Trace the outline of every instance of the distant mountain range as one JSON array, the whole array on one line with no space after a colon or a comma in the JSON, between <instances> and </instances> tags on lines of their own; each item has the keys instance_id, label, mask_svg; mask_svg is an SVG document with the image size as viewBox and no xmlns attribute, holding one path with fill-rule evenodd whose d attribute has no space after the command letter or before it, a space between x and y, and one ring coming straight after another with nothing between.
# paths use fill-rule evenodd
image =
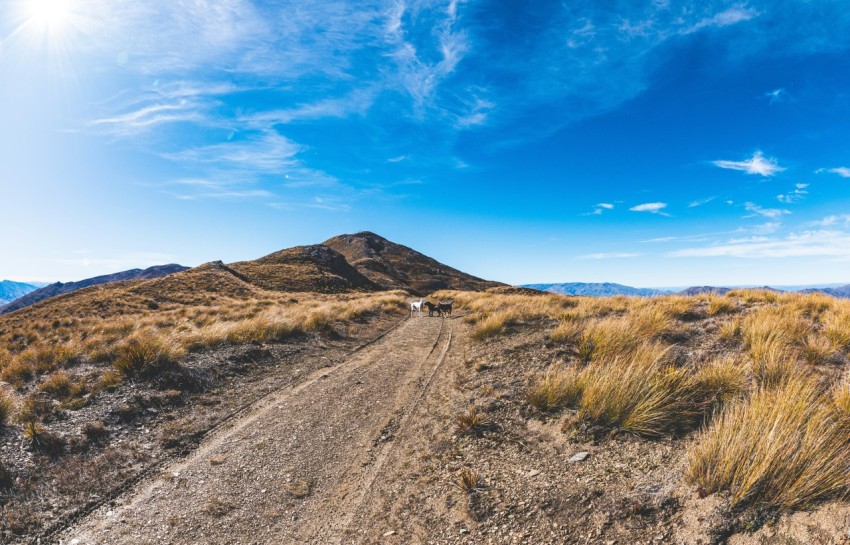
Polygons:
<instances>
[{"instance_id":1,"label":"distant mountain range","mask_svg":"<svg viewBox=\"0 0 850 545\"><path fill-rule=\"evenodd\" d=\"M593 296L604 297L617 295L640 296L647 297L668 294L671 292L649 288L637 288L615 283L591 283L575 282L573 283L535 284L522 285L521 287L535 289L554 293L570 295Z\"/></svg>"},{"instance_id":2,"label":"distant mountain range","mask_svg":"<svg viewBox=\"0 0 850 545\"><path fill-rule=\"evenodd\" d=\"M11 312L32 305L48 298L73 292L91 286L129 280L144 280L158 278L187 269L187 267L175 264L156 266L145 269L134 269L78 281L65 283L59 282L47 285L41 288L30 285L31 289L6 304L0 306L0 314Z\"/></svg>"},{"instance_id":3,"label":"distant mountain range","mask_svg":"<svg viewBox=\"0 0 850 545\"><path fill-rule=\"evenodd\" d=\"M681 290L656 288L637 288L614 283L586 283L576 282L574 283L535 284L521 285L521 287L541 290L560 294L605 297L619 295L649 297L653 296L674 294L691 296L707 293L713 293L724 295L730 291L740 287L696 286ZM781 289L768 286L756 287L748 286L747 289L761 289L779 292L823 293L842 298L850 298L850 285L830 287L816 287L808 288L801 286L790 289L786 286Z\"/></svg>"},{"instance_id":4,"label":"distant mountain range","mask_svg":"<svg viewBox=\"0 0 850 545\"><path fill-rule=\"evenodd\" d=\"M15 282L7 280L0 281L0 305L3 305L22 297L38 289L38 286L29 283Z\"/></svg>"}]
</instances>

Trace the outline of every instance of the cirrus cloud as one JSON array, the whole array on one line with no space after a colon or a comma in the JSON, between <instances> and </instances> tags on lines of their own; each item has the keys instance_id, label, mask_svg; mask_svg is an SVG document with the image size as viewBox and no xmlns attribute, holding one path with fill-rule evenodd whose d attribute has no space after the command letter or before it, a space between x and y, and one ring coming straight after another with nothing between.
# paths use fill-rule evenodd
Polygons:
<instances>
[{"instance_id":1,"label":"cirrus cloud","mask_svg":"<svg viewBox=\"0 0 850 545\"><path fill-rule=\"evenodd\" d=\"M711 161L714 165L720 168L746 172L748 174L756 174L766 177L770 177L787 169L778 165L778 161L774 158L765 158L761 151L756 151L751 158L741 161L719 160Z\"/></svg>"}]
</instances>

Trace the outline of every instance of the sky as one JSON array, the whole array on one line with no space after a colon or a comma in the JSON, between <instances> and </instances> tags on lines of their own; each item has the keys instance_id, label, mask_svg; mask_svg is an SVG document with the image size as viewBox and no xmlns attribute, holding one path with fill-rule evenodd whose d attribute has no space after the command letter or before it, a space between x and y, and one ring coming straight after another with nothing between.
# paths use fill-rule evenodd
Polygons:
<instances>
[{"instance_id":1,"label":"sky","mask_svg":"<svg viewBox=\"0 0 850 545\"><path fill-rule=\"evenodd\" d=\"M228 262L255 258L294 245L318 243L337 234L369 230L472 274L509 283L608 281L640 286L850 283L850 12L843 1L486 1L34 0L2 0L0 16L0 279L62 281L171 262L192 266L218 259Z\"/></svg>"}]
</instances>

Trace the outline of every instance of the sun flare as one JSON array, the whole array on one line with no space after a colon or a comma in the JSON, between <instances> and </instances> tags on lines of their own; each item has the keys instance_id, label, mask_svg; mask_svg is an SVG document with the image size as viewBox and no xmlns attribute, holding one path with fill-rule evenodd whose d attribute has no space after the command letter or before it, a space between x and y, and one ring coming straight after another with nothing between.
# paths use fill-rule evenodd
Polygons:
<instances>
[{"instance_id":1,"label":"sun flare","mask_svg":"<svg viewBox=\"0 0 850 545\"><path fill-rule=\"evenodd\" d=\"M25 5L25 11L28 19L36 26L53 31L57 31L66 26L73 15L73 0L28 0Z\"/></svg>"}]
</instances>

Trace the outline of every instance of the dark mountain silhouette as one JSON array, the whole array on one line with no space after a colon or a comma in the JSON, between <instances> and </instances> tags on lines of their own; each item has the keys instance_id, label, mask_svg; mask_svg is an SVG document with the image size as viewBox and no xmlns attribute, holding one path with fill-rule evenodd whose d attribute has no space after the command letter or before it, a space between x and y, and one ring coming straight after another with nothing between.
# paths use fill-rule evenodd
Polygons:
<instances>
[{"instance_id":1,"label":"dark mountain silhouette","mask_svg":"<svg viewBox=\"0 0 850 545\"><path fill-rule=\"evenodd\" d=\"M0 282L0 305L8 303L26 295L38 289L38 287L34 285L26 283L4 280Z\"/></svg>"},{"instance_id":2,"label":"dark mountain silhouette","mask_svg":"<svg viewBox=\"0 0 850 545\"><path fill-rule=\"evenodd\" d=\"M143 269L134 269L73 282L64 283L58 282L35 290L1 307L0 313L8 313L34 304L49 298L70 293L88 287L98 285L131 280L144 280L163 277L187 269L187 267L175 264L169 264Z\"/></svg>"},{"instance_id":3,"label":"dark mountain silhouette","mask_svg":"<svg viewBox=\"0 0 850 545\"><path fill-rule=\"evenodd\" d=\"M440 289L452 289L470 291L480 291L493 287L504 286L504 284L486 280L467 274L443 264L410 248L392 242L371 232L366 231L353 234L347 234L334 237L322 243L345 257L349 264L371 281L382 289L406 289L415 294L424 295Z\"/></svg>"}]
</instances>

